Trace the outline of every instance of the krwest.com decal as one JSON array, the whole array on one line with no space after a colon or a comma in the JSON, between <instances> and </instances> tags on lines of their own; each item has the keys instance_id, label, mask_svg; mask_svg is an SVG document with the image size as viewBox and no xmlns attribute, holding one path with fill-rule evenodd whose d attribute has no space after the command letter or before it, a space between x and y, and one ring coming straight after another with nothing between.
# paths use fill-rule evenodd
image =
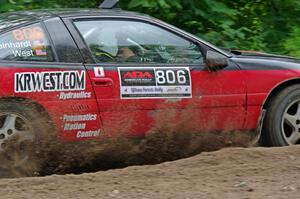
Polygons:
<instances>
[{"instance_id":1,"label":"krwest.com decal","mask_svg":"<svg viewBox=\"0 0 300 199\"><path fill-rule=\"evenodd\" d=\"M67 91L76 91L85 90L86 84L86 76L85 71L53 71L49 72L29 72L15 73L14 78L14 89L16 93L39 92L44 92Z\"/></svg>"},{"instance_id":2,"label":"krwest.com decal","mask_svg":"<svg viewBox=\"0 0 300 199\"><path fill-rule=\"evenodd\" d=\"M191 84L190 71L188 67L175 67L171 68L165 67L155 67L151 68L147 67L122 67L118 68L119 72L120 82L120 88L121 98L125 99L148 98L192 98L192 89Z\"/></svg>"}]
</instances>

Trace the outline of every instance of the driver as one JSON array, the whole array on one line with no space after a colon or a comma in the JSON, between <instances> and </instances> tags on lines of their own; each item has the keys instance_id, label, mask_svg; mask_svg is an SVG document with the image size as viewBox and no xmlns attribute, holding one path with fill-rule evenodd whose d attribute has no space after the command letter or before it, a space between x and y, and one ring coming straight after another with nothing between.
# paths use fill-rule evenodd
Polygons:
<instances>
[{"instance_id":1,"label":"driver","mask_svg":"<svg viewBox=\"0 0 300 199\"><path fill-rule=\"evenodd\" d=\"M135 46L123 46L119 48L117 56L118 60L125 62L141 62L141 58L138 53Z\"/></svg>"},{"instance_id":2,"label":"driver","mask_svg":"<svg viewBox=\"0 0 300 199\"><path fill-rule=\"evenodd\" d=\"M119 34L116 35L118 42L118 47L119 47L117 55L116 58L122 62L139 62L141 61L141 57L137 46L134 45L134 41L130 39L129 34L123 34L125 33L120 31Z\"/></svg>"},{"instance_id":3,"label":"driver","mask_svg":"<svg viewBox=\"0 0 300 199\"><path fill-rule=\"evenodd\" d=\"M127 61L128 60L135 57L137 55L127 46L122 46L124 47L120 47L117 55L118 59L121 60Z\"/></svg>"}]
</instances>

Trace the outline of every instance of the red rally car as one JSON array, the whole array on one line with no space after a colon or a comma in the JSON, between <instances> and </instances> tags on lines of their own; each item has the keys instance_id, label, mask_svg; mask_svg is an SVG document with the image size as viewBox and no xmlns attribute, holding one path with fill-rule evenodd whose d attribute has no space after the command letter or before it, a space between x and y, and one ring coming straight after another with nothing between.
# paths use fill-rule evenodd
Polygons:
<instances>
[{"instance_id":1,"label":"red rally car","mask_svg":"<svg viewBox=\"0 0 300 199\"><path fill-rule=\"evenodd\" d=\"M13 148L23 161L28 161L29 156L22 142L40 143L55 131L55 136L64 141L78 141L90 139L102 140L109 137L124 135L131 137L142 137L161 121L176 124L184 123L182 131L221 131L238 130L248 132L257 132L262 143L269 146L280 146L300 144L300 60L294 58L265 54L236 51L228 52L220 49L190 34L163 22L145 15L114 9L115 5L114 1L106 1L100 9L42 10L0 14L0 151L5 154L7 149Z\"/></svg>"}]
</instances>

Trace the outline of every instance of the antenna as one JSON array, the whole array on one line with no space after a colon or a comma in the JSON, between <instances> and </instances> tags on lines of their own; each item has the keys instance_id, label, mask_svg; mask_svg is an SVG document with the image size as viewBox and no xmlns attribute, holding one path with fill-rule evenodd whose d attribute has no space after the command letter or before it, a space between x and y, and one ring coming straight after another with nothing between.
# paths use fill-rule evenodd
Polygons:
<instances>
[{"instance_id":1,"label":"antenna","mask_svg":"<svg viewBox=\"0 0 300 199\"><path fill-rule=\"evenodd\" d=\"M110 9L119 8L119 0L104 0L104 2L98 7L101 9Z\"/></svg>"}]
</instances>

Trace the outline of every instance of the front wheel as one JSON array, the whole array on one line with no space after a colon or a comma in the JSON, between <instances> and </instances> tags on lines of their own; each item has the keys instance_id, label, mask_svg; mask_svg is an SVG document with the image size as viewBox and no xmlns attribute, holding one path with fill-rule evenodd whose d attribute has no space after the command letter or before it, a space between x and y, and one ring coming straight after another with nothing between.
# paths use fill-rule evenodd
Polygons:
<instances>
[{"instance_id":1,"label":"front wheel","mask_svg":"<svg viewBox=\"0 0 300 199\"><path fill-rule=\"evenodd\" d=\"M272 100L267 110L266 115L264 122L263 129L263 136L264 144L271 146L283 146L300 144L300 85L294 85L285 89L275 96Z\"/></svg>"}]
</instances>

